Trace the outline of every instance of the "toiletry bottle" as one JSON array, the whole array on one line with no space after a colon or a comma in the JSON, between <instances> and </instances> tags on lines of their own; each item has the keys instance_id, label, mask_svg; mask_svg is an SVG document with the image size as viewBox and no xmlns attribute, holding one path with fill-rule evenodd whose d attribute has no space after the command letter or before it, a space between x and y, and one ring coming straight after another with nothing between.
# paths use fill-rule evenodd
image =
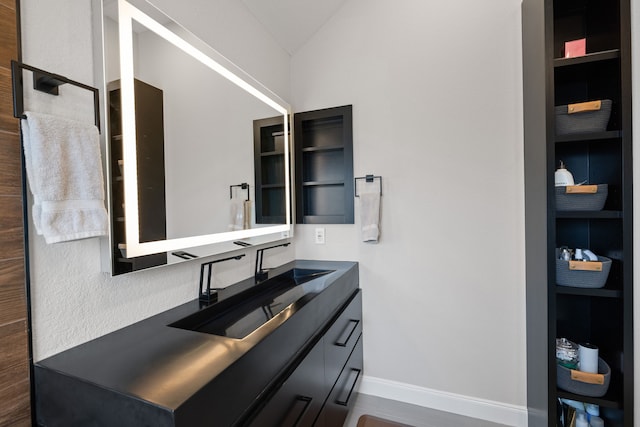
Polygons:
<instances>
[{"instance_id":1,"label":"toiletry bottle","mask_svg":"<svg viewBox=\"0 0 640 427\"><path fill-rule=\"evenodd\" d=\"M576 418L575 427L589 427L589 424L586 413L582 411L578 411L577 414Z\"/></svg>"},{"instance_id":2,"label":"toiletry bottle","mask_svg":"<svg viewBox=\"0 0 640 427\"><path fill-rule=\"evenodd\" d=\"M599 416L600 414L599 406L595 404L585 404L585 408L588 415L590 416L590 420L591 420L593 416Z\"/></svg>"},{"instance_id":3,"label":"toiletry bottle","mask_svg":"<svg viewBox=\"0 0 640 427\"><path fill-rule=\"evenodd\" d=\"M555 177L555 187L562 186L570 186L574 185L574 179L572 174L565 167L564 163L560 160L560 167L556 170L554 175Z\"/></svg>"},{"instance_id":4,"label":"toiletry bottle","mask_svg":"<svg viewBox=\"0 0 640 427\"><path fill-rule=\"evenodd\" d=\"M565 247L564 247L562 248L561 249L561 253L559 259L561 259L565 261L570 261L572 256L572 254L571 250Z\"/></svg>"}]
</instances>

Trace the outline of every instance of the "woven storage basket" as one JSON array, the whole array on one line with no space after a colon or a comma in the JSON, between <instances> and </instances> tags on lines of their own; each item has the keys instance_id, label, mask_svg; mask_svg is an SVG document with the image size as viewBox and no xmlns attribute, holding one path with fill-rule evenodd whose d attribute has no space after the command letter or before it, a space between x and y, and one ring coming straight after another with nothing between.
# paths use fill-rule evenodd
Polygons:
<instances>
[{"instance_id":1,"label":"woven storage basket","mask_svg":"<svg viewBox=\"0 0 640 427\"><path fill-rule=\"evenodd\" d=\"M601 397L607 393L610 382L611 370L608 364L601 358L598 359L598 373L604 375L604 384L593 384L571 379L571 369L565 367L557 364L557 385L560 389L583 396L596 397Z\"/></svg>"},{"instance_id":2,"label":"woven storage basket","mask_svg":"<svg viewBox=\"0 0 640 427\"><path fill-rule=\"evenodd\" d=\"M578 133L586 133L606 131L611 112L612 101L606 99L600 101L600 108L595 111L588 110L569 114L569 110L571 106L580 104L561 105L555 107L555 119L556 135L562 135Z\"/></svg>"},{"instance_id":3,"label":"woven storage basket","mask_svg":"<svg viewBox=\"0 0 640 427\"><path fill-rule=\"evenodd\" d=\"M566 193L566 187L562 186L555 187L556 203L556 210L561 211L598 211L603 209L608 195L608 184L598 184L596 193L578 193L576 194Z\"/></svg>"},{"instance_id":4,"label":"woven storage basket","mask_svg":"<svg viewBox=\"0 0 640 427\"><path fill-rule=\"evenodd\" d=\"M612 264L612 260L605 257L598 256L598 261L602 262L602 271L570 270L568 261L556 258L556 285L565 286L583 288L601 288L605 286ZM559 250L556 251L558 257Z\"/></svg>"}]
</instances>

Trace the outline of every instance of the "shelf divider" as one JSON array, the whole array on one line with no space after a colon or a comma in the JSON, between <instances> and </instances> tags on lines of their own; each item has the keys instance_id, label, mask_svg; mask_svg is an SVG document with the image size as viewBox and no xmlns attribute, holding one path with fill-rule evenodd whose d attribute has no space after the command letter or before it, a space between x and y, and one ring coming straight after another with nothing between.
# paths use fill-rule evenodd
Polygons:
<instances>
[{"instance_id":1,"label":"shelf divider","mask_svg":"<svg viewBox=\"0 0 640 427\"><path fill-rule=\"evenodd\" d=\"M620 49L613 49L604 51L591 53L582 56L570 58L554 58L554 67L557 68L562 67L596 62L620 58Z\"/></svg>"}]
</instances>

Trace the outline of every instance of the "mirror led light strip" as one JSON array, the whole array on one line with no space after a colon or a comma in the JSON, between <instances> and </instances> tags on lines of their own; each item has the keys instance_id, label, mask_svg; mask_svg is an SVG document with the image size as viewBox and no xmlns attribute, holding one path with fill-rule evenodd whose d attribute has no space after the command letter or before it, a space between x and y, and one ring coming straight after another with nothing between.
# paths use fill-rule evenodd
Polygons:
<instances>
[{"instance_id":1,"label":"mirror led light strip","mask_svg":"<svg viewBox=\"0 0 640 427\"><path fill-rule=\"evenodd\" d=\"M136 136L133 43L133 24L134 20L164 39L212 70L271 107L283 115L284 129L289 129L289 113L288 109L236 75L231 71L129 3L125 0L118 0L122 119L124 172L126 251L129 258L191 247L200 246L263 235L289 231L291 222L290 213L290 181L285 179L285 202L286 224L259 228L150 242L139 242L139 223L138 192L136 152ZM289 133L284 131L284 150L285 170L289 176Z\"/></svg>"}]
</instances>

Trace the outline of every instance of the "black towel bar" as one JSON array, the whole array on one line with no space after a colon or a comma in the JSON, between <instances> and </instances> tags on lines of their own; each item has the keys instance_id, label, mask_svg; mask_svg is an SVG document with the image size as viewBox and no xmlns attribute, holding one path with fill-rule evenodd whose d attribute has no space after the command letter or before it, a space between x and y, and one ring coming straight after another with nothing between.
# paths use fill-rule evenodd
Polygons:
<instances>
[{"instance_id":1,"label":"black towel bar","mask_svg":"<svg viewBox=\"0 0 640 427\"><path fill-rule=\"evenodd\" d=\"M358 177L354 178L354 191L355 197L359 197L359 195L357 191L357 181L360 180L364 180L369 183L374 182L375 179L378 179L379 181L380 190L379 191L380 195L382 195L382 177L380 176L375 176L371 174L369 174L363 177Z\"/></svg>"},{"instance_id":2,"label":"black towel bar","mask_svg":"<svg viewBox=\"0 0 640 427\"><path fill-rule=\"evenodd\" d=\"M95 125L100 131L99 89L95 88L59 75L54 74L23 63L12 60L11 62L14 118L25 118L24 113L24 92L23 78L21 70L24 69L31 71L33 75L34 89L53 95L59 95L58 87L63 84L70 84L93 92Z\"/></svg>"},{"instance_id":3,"label":"black towel bar","mask_svg":"<svg viewBox=\"0 0 640 427\"><path fill-rule=\"evenodd\" d=\"M234 198L233 197L233 188L238 187L242 189L243 190L247 190L247 196L246 201L250 200L250 196L249 185L248 183L240 183L242 184L234 185L230 185L230 199Z\"/></svg>"}]
</instances>

